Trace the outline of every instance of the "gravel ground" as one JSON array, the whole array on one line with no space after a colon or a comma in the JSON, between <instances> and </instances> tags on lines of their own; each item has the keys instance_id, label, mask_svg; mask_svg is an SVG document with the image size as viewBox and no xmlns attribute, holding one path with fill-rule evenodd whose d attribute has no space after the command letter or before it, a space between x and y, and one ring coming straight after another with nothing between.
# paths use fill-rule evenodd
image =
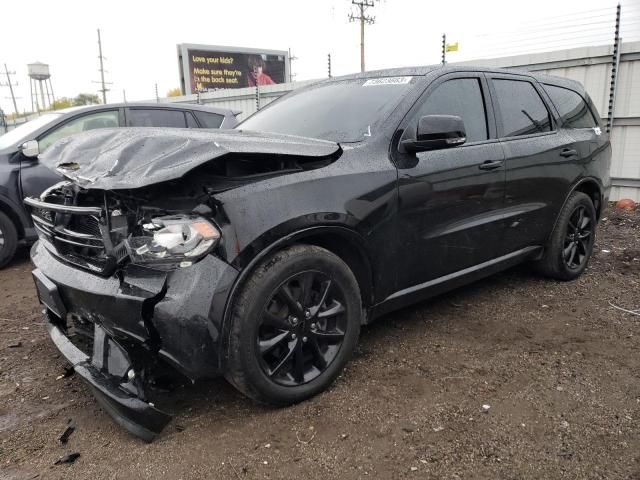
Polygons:
<instances>
[{"instance_id":1,"label":"gravel ground","mask_svg":"<svg viewBox=\"0 0 640 480\"><path fill-rule=\"evenodd\" d=\"M115 425L100 408L84 384L74 376L58 379L66 365L46 336L33 290L27 252L0 274L0 479L125 479L366 478L503 479L607 478L640 479L640 317L613 308L610 303L629 310L640 308L640 214L611 212L601 225L591 266L580 280L565 284L538 278L525 265L425 303L391 314L363 330L357 355L331 389L311 400L285 409L263 408L244 398L222 379L173 392L170 408L177 416L153 444L144 444ZM78 427L64 447L57 439L71 418ZM81 455L73 465L53 465L58 458L74 451Z\"/></svg>"}]
</instances>

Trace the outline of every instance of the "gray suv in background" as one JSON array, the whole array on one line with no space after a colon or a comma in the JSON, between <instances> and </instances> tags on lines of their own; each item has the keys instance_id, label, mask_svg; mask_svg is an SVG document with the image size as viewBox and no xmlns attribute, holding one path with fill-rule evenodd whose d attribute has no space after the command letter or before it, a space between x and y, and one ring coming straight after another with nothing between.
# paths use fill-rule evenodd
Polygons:
<instances>
[{"instance_id":1,"label":"gray suv in background","mask_svg":"<svg viewBox=\"0 0 640 480\"><path fill-rule=\"evenodd\" d=\"M20 126L0 137L0 269L12 259L19 243L29 244L38 238L29 216L23 206L22 199L27 196L37 196L47 188L61 180L59 174L39 164L38 155L62 138L81 132L100 128L139 127L200 128L210 129L232 128L238 123L237 116L240 111L188 104L136 103L76 107L44 113L39 117Z\"/></svg>"}]
</instances>

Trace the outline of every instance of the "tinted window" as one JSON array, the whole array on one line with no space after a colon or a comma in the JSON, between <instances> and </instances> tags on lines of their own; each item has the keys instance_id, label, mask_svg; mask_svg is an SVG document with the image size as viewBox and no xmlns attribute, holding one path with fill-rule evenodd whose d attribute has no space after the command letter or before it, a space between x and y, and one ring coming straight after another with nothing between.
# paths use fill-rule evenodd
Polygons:
<instances>
[{"instance_id":1,"label":"tinted window","mask_svg":"<svg viewBox=\"0 0 640 480\"><path fill-rule=\"evenodd\" d=\"M202 128L219 128L222 123L224 118L222 115L204 112L196 111L195 114L202 126Z\"/></svg>"},{"instance_id":2,"label":"tinted window","mask_svg":"<svg viewBox=\"0 0 640 480\"><path fill-rule=\"evenodd\" d=\"M272 132L318 138L339 142L357 142L377 134L377 125L385 119L415 83L415 77L381 77L375 78L332 81L294 91L269 104L235 128Z\"/></svg>"},{"instance_id":3,"label":"tinted window","mask_svg":"<svg viewBox=\"0 0 640 480\"><path fill-rule=\"evenodd\" d=\"M70 121L64 124L50 132L43 137L39 139L39 147L41 152L45 151L48 147L60 139L80 132L101 128L114 128L119 126L118 114L118 110L112 110L85 115Z\"/></svg>"},{"instance_id":4,"label":"tinted window","mask_svg":"<svg viewBox=\"0 0 640 480\"><path fill-rule=\"evenodd\" d=\"M163 127L186 128L186 124L184 114L182 111L174 110L152 109L129 109L128 122L130 126L139 127Z\"/></svg>"},{"instance_id":5,"label":"tinted window","mask_svg":"<svg viewBox=\"0 0 640 480\"><path fill-rule=\"evenodd\" d=\"M429 115L453 115L461 117L464 123L468 142L482 141L488 139L487 121L484 102L479 79L455 79L444 82L431 92L426 100L419 109L408 128L415 132L419 117Z\"/></svg>"},{"instance_id":6,"label":"tinted window","mask_svg":"<svg viewBox=\"0 0 640 480\"><path fill-rule=\"evenodd\" d=\"M582 97L574 91L565 88L548 85L545 85L544 87L557 109L563 121L565 128L594 128L597 124L588 106Z\"/></svg>"},{"instance_id":7,"label":"tinted window","mask_svg":"<svg viewBox=\"0 0 640 480\"><path fill-rule=\"evenodd\" d=\"M531 134L550 131L552 126L549 114L540 96L531 83L524 81L494 79L493 83L496 91L498 108L501 115L505 137Z\"/></svg>"},{"instance_id":8,"label":"tinted window","mask_svg":"<svg viewBox=\"0 0 640 480\"><path fill-rule=\"evenodd\" d=\"M196 121L192 113L190 112L184 112L186 117L187 124L187 128L199 128L199 126Z\"/></svg>"}]
</instances>

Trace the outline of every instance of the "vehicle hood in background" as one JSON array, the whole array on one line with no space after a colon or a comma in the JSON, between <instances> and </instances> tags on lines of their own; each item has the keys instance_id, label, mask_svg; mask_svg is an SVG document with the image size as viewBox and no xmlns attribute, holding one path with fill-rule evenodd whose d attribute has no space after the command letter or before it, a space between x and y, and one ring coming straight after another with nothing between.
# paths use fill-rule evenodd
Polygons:
<instances>
[{"instance_id":1,"label":"vehicle hood in background","mask_svg":"<svg viewBox=\"0 0 640 480\"><path fill-rule=\"evenodd\" d=\"M133 189L179 178L199 166L230 153L247 154L287 155L319 158L333 156L341 150L339 145L329 141L286 135L235 130L206 131L191 129L145 128L118 128L93 130L62 139L50 147L39 158L44 165L58 172L82 187L108 190L123 189Z\"/></svg>"}]
</instances>

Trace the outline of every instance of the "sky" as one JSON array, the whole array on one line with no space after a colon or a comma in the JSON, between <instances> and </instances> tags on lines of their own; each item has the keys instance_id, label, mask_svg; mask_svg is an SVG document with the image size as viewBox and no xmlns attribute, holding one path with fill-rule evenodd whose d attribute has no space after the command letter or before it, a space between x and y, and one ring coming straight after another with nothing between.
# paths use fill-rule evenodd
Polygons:
<instances>
[{"instance_id":1,"label":"sky","mask_svg":"<svg viewBox=\"0 0 640 480\"><path fill-rule=\"evenodd\" d=\"M160 97L179 85L176 44L190 43L284 50L290 48L297 59L291 64L297 80L327 77L327 53L332 54L332 74L337 75L360 71L360 41L359 24L349 23L348 16L353 8L350 0L213 0L197 2L170 2L142 0L26 0L0 0L0 69L6 64L13 75L19 110L31 110L27 64L37 61L49 64L55 97L73 97L82 92L98 93L99 83L97 33L100 27L110 92L106 94L108 102L121 102L125 91L127 101L154 99L156 83ZM531 2L508 0L462 1L380 0L367 12L377 20L374 25L366 27L366 69L371 69L436 63L440 61L441 37L446 31L448 42L459 41L459 52L449 54L449 61L485 58L536 50L605 43L612 41L616 0L538 0ZM623 13L640 19L640 0L623 0ZM9 113L14 111L8 87L0 87L0 107ZM628 23L628 38L640 35L640 21ZM0 75L0 83L6 83L6 76Z\"/></svg>"}]
</instances>

